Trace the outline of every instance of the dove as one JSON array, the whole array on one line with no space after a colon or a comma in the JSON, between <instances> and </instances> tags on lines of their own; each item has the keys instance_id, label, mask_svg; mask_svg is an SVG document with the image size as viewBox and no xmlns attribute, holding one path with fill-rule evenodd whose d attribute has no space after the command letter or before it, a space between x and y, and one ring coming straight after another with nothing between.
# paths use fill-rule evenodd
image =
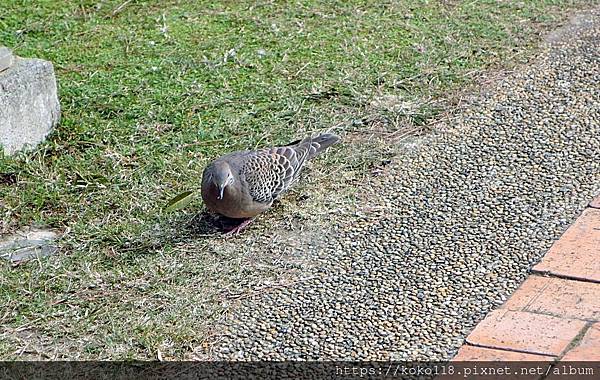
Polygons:
<instances>
[{"instance_id":1,"label":"dove","mask_svg":"<svg viewBox=\"0 0 600 380\"><path fill-rule=\"evenodd\" d=\"M212 161L205 169L202 176L201 193L205 205L209 211L230 218L245 220L228 233L237 234L253 221L256 216L270 208L275 200L281 196L297 182L300 174L306 163L324 150L340 141L340 136L328 133L323 133L313 137L307 137L284 146L256 150L239 151L227 154Z\"/></svg>"}]
</instances>

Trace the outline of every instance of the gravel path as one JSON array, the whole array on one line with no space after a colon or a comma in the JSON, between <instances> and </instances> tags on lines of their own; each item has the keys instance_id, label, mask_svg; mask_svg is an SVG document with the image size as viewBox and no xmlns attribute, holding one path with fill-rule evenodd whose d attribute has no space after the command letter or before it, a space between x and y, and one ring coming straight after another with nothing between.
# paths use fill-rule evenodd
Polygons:
<instances>
[{"instance_id":1,"label":"gravel path","mask_svg":"<svg viewBox=\"0 0 600 380\"><path fill-rule=\"evenodd\" d=\"M313 242L311 250L295 253L309 258L314 265L303 281L243 301L227 326L213 356L222 359L447 359L454 354L466 335L486 313L504 301L526 276L530 268L578 215L600 186L600 43L600 12L596 12L593 24L581 17L574 26L552 36L552 42L533 64L511 75L485 94L478 96L444 133L405 145L405 152L375 177L371 189L365 192L359 218L334 222L333 231L324 241Z\"/></svg>"}]
</instances>

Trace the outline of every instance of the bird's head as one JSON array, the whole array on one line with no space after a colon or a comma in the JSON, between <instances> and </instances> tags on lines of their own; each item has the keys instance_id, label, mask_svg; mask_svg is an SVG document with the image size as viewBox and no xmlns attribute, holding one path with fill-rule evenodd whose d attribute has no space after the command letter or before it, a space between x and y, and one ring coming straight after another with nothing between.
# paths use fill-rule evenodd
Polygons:
<instances>
[{"instance_id":1,"label":"bird's head","mask_svg":"<svg viewBox=\"0 0 600 380\"><path fill-rule=\"evenodd\" d=\"M214 170L212 174L212 182L218 191L217 199L222 199L223 197L224 191L227 186L233 184L235 180L230 167L226 162L216 162L215 165Z\"/></svg>"}]
</instances>

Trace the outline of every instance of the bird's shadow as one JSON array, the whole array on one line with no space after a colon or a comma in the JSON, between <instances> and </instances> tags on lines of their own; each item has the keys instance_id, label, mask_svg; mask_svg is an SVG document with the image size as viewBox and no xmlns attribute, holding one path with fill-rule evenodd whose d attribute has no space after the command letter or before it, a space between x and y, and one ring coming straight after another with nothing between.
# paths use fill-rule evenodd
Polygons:
<instances>
[{"instance_id":1,"label":"bird's shadow","mask_svg":"<svg viewBox=\"0 0 600 380\"><path fill-rule=\"evenodd\" d=\"M194 215L191 219L176 221L172 228L165 229L158 233L154 233L144 234L137 239L125 242L122 246L114 247L116 252L129 255L135 255L154 252L161 249L166 246L174 243L189 242L190 239L223 236L232 229L240 224L245 219L234 219L212 214L205 210Z\"/></svg>"},{"instance_id":2,"label":"bird's shadow","mask_svg":"<svg viewBox=\"0 0 600 380\"><path fill-rule=\"evenodd\" d=\"M239 225L247 219L241 218L232 218L210 213L205 209L192 217L192 219L185 223L185 231L191 235L200 236L212 236L226 233ZM279 207L280 203L280 199L275 199L271 207L273 209Z\"/></svg>"},{"instance_id":3,"label":"bird's shadow","mask_svg":"<svg viewBox=\"0 0 600 380\"><path fill-rule=\"evenodd\" d=\"M208 211L204 210L196 215L185 224L185 229L190 235L203 236L201 235L208 236L217 235L225 233L237 226L245 220L243 219L235 219L209 213Z\"/></svg>"}]
</instances>

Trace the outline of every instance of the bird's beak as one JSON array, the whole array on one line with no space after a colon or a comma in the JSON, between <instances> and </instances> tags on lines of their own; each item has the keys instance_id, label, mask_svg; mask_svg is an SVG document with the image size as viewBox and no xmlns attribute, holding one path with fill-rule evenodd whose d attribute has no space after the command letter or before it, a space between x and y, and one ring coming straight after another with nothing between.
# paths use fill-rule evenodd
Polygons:
<instances>
[{"instance_id":1,"label":"bird's beak","mask_svg":"<svg viewBox=\"0 0 600 380\"><path fill-rule=\"evenodd\" d=\"M225 187L226 186L219 186L218 188L219 192L219 196L218 194L217 198L219 200L223 199L223 195Z\"/></svg>"}]
</instances>

